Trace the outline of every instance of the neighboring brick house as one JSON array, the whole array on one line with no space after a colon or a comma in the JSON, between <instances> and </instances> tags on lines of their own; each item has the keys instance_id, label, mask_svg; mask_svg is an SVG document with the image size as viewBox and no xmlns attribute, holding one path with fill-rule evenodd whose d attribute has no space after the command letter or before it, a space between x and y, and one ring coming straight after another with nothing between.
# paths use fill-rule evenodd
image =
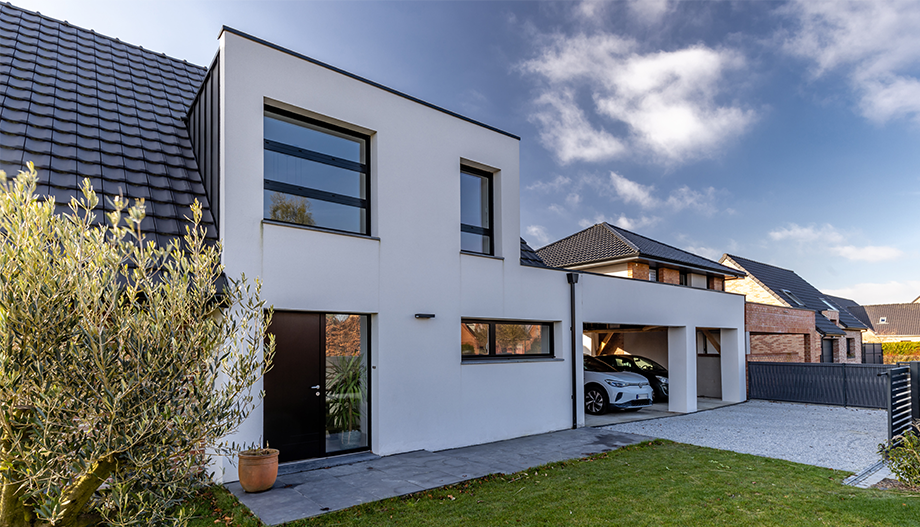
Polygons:
<instances>
[{"instance_id":1,"label":"neighboring brick house","mask_svg":"<svg viewBox=\"0 0 920 527\"><path fill-rule=\"evenodd\" d=\"M725 278L744 276L736 270L702 257L662 243L607 223L600 223L536 250L538 254L546 264L554 267L592 272L600 274L722 291Z\"/></svg>"},{"instance_id":2,"label":"neighboring brick house","mask_svg":"<svg viewBox=\"0 0 920 527\"><path fill-rule=\"evenodd\" d=\"M862 332L869 327L840 305L844 299L838 299L822 293L792 271L732 255L724 254L719 263L747 273L744 277L725 280L725 290L746 295L746 330L750 335L750 353L748 360L758 360L793 362L861 362Z\"/></svg>"},{"instance_id":3,"label":"neighboring brick house","mask_svg":"<svg viewBox=\"0 0 920 527\"><path fill-rule=\"evenodd\" d=\"M861 306L857 305L846 307L852 314L869 327L865 335L865 342L878 342L882 343L889 342L920 341L920 303L911 303L872 305Z\"/></svg>"}]
</instances>

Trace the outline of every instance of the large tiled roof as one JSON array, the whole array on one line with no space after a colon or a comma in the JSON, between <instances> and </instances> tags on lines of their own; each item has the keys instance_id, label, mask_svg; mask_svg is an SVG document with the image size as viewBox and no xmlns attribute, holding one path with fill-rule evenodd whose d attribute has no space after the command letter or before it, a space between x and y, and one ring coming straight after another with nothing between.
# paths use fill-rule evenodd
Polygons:
<instances>
[{"instance_id":1,"label":"large tiled roof","mask_svg":"<svg viewBox=\"0 0 920 527\"><path fill-rule=\"evenodd\" d=\"M536 267L548 267L545 263L527 243L522 237L520 240L521 244L520 249L520 261L521 265Z\"/></svg>"},{"instance_id":2,"label":"large tiled roof","mask_svg":"<svg viewBox=\"0 0 920 527\"><path fill-rule=\"evenodd\" d=\"M550 266L559 267L570 267L594 263L635 258L646 258L671 263L677 266L685 266L728 275L739 275L738 271L705 258L606 223L600 223L537 250L537 254Z\"/></svg>"},{"instance_id":3,"label":"large tiled roof","mask_svg":"<svg viewBox=\"0 0 920 527\"><path fill-rule=\"evenodd\" d=\"M849 308L854 315L871 328L877 335L896 336L920 336L920 303L902 303L900 304L891 304L856 306ZM883 316L887 322L881 323Z\"/></svg>"},{"instance_id":4,"label":"large tiled roof","mask_svg":"<svg viewBox=\"0 0 920 527\"><path fill-rule=\"evenodd\" d=\"M843 335L843 331L819 312L832 309L823 302L822 298L828 300L839 312L839 319L846 328L859 329L865 329L867 326L861 322L846 309L834 302L829 296L822 293L798 275L793 271L732 255L725 255L722 259L729 258L750 275L784 301L793 307L804 307L815 311L816 328L824 334ZM805 305L801 306L782 291L788 290Z\"/></svg>"},{"instance_id":5,"label":"large tiled roof","mask_svg":"<svg viewBox=\"0 0 920 527\"><path fill-rule=\"evenodd\" d=\"M217 234L184 119L207 70L203 68L7 4L0 5L0 168L13 176L29 161L35 162L39 175L38 194L52 196L63 211L73 195L80 197L79 186L83 178L89 178L101 199L100 208L110 212L110 199L121 194L131 200L145 198L147 215L141 227L161 245L183 232L192 202L197 198L205 208L203 222L210 239L216 239Z\"/></svg>"}]
</instances>

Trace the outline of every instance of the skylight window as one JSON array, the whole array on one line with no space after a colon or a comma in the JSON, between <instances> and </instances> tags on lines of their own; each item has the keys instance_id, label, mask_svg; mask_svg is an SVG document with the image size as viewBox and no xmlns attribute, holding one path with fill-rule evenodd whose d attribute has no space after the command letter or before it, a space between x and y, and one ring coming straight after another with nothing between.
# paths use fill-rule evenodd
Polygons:
<instances>
[{"instance_id":1,"label":"skylight window","mask_svg":"<svg viewBox=\"0 0 920 527\"><path fill-rule=\"evenodd\" d=\"M805 307L805 304L796 297L791 291L784 289L780 290L796 304L801 307Z\"/></svg>"},{"instance_id":2,"label":"skylight window","mask_svg":"<svg viewBox=\"0 0 920 527\"><path fill-rule=\"evenodd\" d=\"M839 311L839 309L835 306L829 302L824 298L821 298L821 301L826 305L832 310L837 311Z\"/></svg>"},{"instance_id":3,"label":"skylight window","mask_svg":"<svg viewBox=\"0 0 920 527\"><path fill-rule=\"evenodd\" d=\"M879 322L881 324L887 324L887 317L880 317Z\"/></svg>"}]
</instances>

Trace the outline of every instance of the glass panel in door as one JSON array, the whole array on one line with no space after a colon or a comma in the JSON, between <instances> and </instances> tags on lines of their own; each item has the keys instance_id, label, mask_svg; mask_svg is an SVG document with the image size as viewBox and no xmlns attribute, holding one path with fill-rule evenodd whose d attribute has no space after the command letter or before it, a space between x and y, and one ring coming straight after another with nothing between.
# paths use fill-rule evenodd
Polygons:
<instances>
[{"instance_id":1,"label":"glass panel in door","mask_svg":"<svg viewBox=\"0 0 920 527\"><path fill-rule=\"evenodd\" d=\"M326 454L368 448L368 386L367 379L368 317L364 315L329 314L325 316L325 368L326 422Z\"/></svg>"}]
</instances>

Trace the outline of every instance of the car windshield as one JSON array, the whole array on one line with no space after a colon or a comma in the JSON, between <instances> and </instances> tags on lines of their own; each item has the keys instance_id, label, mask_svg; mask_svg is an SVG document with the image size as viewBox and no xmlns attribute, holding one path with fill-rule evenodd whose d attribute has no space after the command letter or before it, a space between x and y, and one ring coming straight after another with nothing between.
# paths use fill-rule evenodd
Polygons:
<instances>
[{"instance_id":1,"label":"car windshield","mask_svg":"<svg viewBox=\"0 0 920 527\"><path fill-rule=\"evenodd\" d=\"M613 373L617 373L617 370L603 362L591 356L585 355L584 358L584 370L592 372Z\"/></svg>"},{"instance_id":2,"label":"car windshield","mask_svg":"<svg viewBox=\"0 0 920 527\"><path fill-rule=\"evenodd\" d=\"M634 356L633 358L637 366L641 369L646 371L659 370L664 370L665 368L659 364L649 359Z\"/></svg>"}]
</instances>

